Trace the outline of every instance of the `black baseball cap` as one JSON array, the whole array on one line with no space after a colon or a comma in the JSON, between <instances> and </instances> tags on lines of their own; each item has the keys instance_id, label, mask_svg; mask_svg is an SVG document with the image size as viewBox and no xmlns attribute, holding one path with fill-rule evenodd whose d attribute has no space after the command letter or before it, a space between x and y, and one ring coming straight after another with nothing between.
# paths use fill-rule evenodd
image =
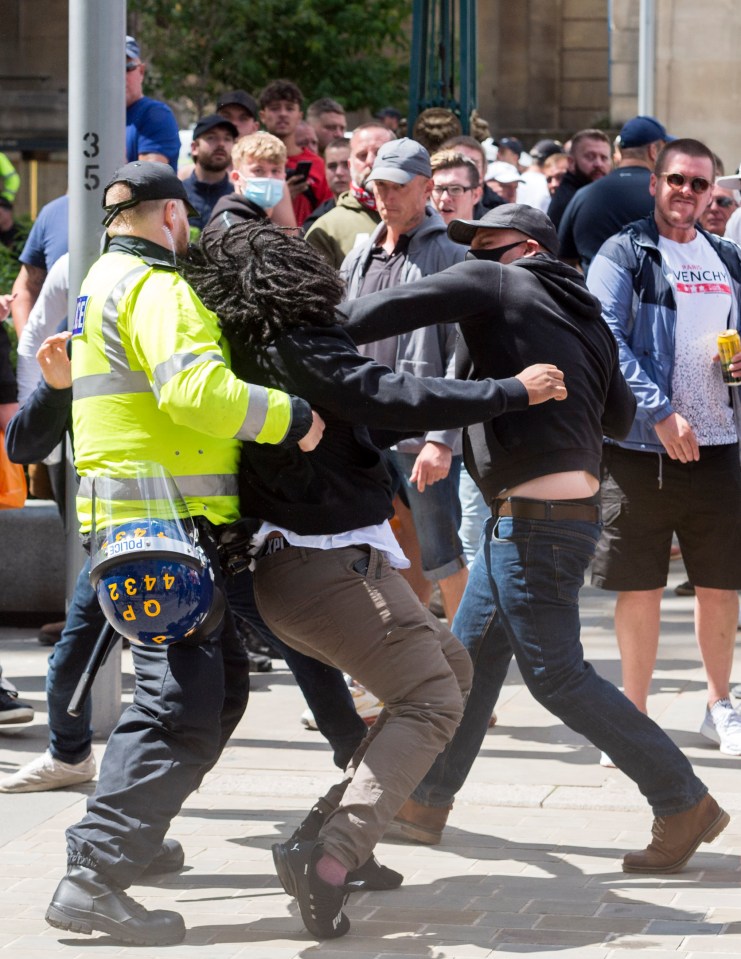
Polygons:
<instances>
[{"instance_id":1,"label":"black baseball cap","mask_svg":"<svg viewBox=\"0 0 741 959\"><path fill-rule=\"evenodd\" d=\"M198 216L197 212L190 203L183 183L168 164L149 161L133 161L119 168L104 188L102 205L106 213L103 223L105 227L109 226L121 211L135 206L142 201L166 199L178 199L185 203L189 216ZM131 198L114 204L106 204L106 197L109 189L116 183L125 183L131 189Z\"/></svg>"},{"instance_id":2,"label":"black baseball cap","mask_svg":"<svg viewBox=\"0 0 741 959\"><path fill-rule=\"evenodd\" d=\"M557 256L559 245L558 234L552 222L544 212L525 204L502 204L490 210L479 220L452 220L448 226L448 235L454 242L470 245L478 229L509 229L518 231L535 240L549 252Z\"/></svg>"},{"instance_id":3,"label":"black baseball cap","mask_svg":"<svg viewBox=\"0 0 741 959\"><path fill-rule=\"evenodd\" d=\"M522 143L519 139L512 137L503 137L496 141L496 145L500 148L508 149L514 152L518 156L525 151Z\"/></svg>"},{"instance_id":4,"label":"black baseball cap","mask_svg":"<svg viewBox=\"0 0 741 959\"><path fill-rule=\"evenodd\" d=\"M250 94L243 90L235 90L221 95L218 99L216 105L216 110L217 114L222 107L233 104L239 105L248 111L256 121L259 117L259 107L257 101Z\"/></svg>"},{"instance_id":5,"label":"black baseball cap","mask_svg":"<svg viewBox=\"0 0 741 959\"><path fill-rule=\"evenodd\" d=\"M228 120L219 114L215 113L200 118L197 122L193 131L193 139L194 141L216 127L221 126L228 130L235 140L238 139L239 135L237 128Z\"/></svg>"},{"instance_id":6,"label":"black baseball cap","mask_svg":"<svg viewBox=\"0 0 741 959\"><path fill-rule=\"evenodd\" d=\"M537 162L542 162L550 156L564 152L563 145L560 141L549 139L542 139L536 143L530 148L529 153Z\"/></svg>"}]
</instances>

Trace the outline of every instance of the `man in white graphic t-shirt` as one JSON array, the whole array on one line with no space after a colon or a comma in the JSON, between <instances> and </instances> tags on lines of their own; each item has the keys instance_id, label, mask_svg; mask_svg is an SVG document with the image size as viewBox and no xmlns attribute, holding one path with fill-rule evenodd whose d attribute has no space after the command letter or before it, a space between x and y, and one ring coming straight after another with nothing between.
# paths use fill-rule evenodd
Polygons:
<instances>
[{"instance_id":1,"label":"man in white graphic t-shirt","mask_svg":"<svg viewBox=\"0 0 741 959\"><path fill-rule=\"evenodd\" d=\"M707 709L700 732L728 755L741 756L741 719L729 700L729 683L738 618L738 590L741 586L741 468L739 462L740 390L724 385L716 357L718 333L738 328L741 297L741 248L704 230L696 225L711 200L714 171L713 153L696 139L671 141L660 153L649 186L656 203L653 215L634 222L605 242L592 264L587 279L588 288L602 301L604 316L618 341L622 371L632 388L638 404L634 426L624 442L604 444L602 488L604 530L593 566L592 583L617 593L615 628L621 655L625 695L644 713L658 647L662 591L666 585L672 534L677 533L688 575L696 591L695 627L708 685ZM732 367L741 384L741 354L737 354Z\"/></svg>"}]
</instances>

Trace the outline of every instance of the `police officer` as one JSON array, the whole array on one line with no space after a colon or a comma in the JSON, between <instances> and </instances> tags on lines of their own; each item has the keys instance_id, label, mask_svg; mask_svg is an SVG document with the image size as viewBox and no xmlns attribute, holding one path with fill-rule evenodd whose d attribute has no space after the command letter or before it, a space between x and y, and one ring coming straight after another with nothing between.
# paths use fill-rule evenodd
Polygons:
<instances>
[{"instance_id":1,"label":"police officer","mask_svg":"<svg viewBox=\"0 0 741 959\"><path fill-rule=\"evenodd\" d=\"M183 184L167 165L138 161L123 166L105 188L103 201L110 244L82 283L73 332L73 420L77 469L82 478L77 503L83 537L91 527L90 473L114 473L127 460L158 462L173 475L199 530L200 540L220 585L213 530L238 518L236 473L241 440L300 446L306 452L320 440L323 424L305 402L282 392L248 385L234 377L222 351L218 321L175 270L176 257L187 251L189 206ZM159 853L171 820L214 762L244 712L249 688L248 664L227 608L222 620L195 641L177 642L166 647L133 646L136 683L133 705L124 712L107 745L96 791L81 822L67 830L69 870L55 892L45 918L54 927L86 933L99 929L119 940L142 945L162 945L181 941L186 930L178 912L145 909L124 893Z\"/></svg>"}]
</instances>

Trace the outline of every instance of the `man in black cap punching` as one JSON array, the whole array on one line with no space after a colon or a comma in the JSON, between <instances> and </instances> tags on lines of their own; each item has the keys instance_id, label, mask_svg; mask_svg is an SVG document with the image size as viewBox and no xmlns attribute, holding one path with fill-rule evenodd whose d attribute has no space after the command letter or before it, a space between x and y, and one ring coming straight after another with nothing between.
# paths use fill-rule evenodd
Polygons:
<instances>
[{"instance_id":1,"label":"man in black cap punching","mask_svg":"<svg viewBox=\"0 0 741 959\"><path fill-rule=\"evenodd\" d=\"M439 842L452 802L478 752L513 654L529 690L542 705L611 756L616 766L635 781L657 817L648 849L625 855L622 868L627 872L668 873L680 871L700 844L717 836L729 821L681 753L662 730L584 660L580 637L578 594L600 533L599 479L603 436L624 438L632 423L636 403L619 369L616 344L602 316L600 302L589 293L579 272L557 260L558 238L552 223L544 213L524 205L507 204L490 211L479 221L452 221L448 228L452 240L470 245L470 259L423 280L356 300L341 307L350 316L349 331L357 342L397 334L435 322L459 322L461 335L456 356L456 376L466 379L507 378L537 357L562 369L568 396L562 403L537 405L515 415L507 413L464 432L464 459L492 512L452 629L468 650L474 663L474 683L457 733L395 818L394 834L425 843Z\"/></svg>"}]
</instances>

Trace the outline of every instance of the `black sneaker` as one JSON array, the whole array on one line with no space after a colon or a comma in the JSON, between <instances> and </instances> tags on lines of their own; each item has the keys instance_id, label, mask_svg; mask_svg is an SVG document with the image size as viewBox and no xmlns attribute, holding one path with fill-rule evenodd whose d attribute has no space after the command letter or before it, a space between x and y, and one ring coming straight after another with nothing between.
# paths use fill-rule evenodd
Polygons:
<instances>
[{"instance_id":1,"label":"black sneaker","mask_svg":"<svg viewBox=\"0 0 741 959\"><path fill-rule=\"evenodd\" d=\"M379 863L375 856L371 856L367 861L357 869L348 873L347 883L361 882L365 891L385 891L397 888L402 884L404 878L402 874ZM328 816L334 809L323 796L315 804L305 818L290 837L286 845L291 845L296 842L317 840L320 830Z\"/></svg>"},{"instance_id":2,"label":"black sneaker","mask_svg":"<svg viewBox=\"0 0 741 959\"><path fill-rule=\"evenodd\" d=\"M316 863L322 854L323 843L308 841L272 845L273 857L278 877L286 893L296 899L304 923L308 931L319 940L342 937L350 930L350 923L342 908L349 894L363 888L362 883L348 883L339 887L324 882L316 873Z\"/></svg>"},{"instance_id":3,"label":"black sneaker","mask_svg":"<svg viewBox=\"0 0 741 959\"><path fill-rule=\"evenodd\" d=\"M363 889L367 891L386 891L398 888L403 882L403 874L379 863L376 857L372 855L366 862L355 870L348 872L346 883L359 882L363 884Z\"/></svg>"},{"instance_id":4,"label":"black sneaker","mask_svg":"<svg viewBox=\"0 0 741 959\"><path fill-rule=\"evenodd\" d=\"M0 727L5 724L27 723L33 719L34 709L31 704L18 700L18 693L6 680L0 680L0 723Z\"/></svg>"}]
</instances>

